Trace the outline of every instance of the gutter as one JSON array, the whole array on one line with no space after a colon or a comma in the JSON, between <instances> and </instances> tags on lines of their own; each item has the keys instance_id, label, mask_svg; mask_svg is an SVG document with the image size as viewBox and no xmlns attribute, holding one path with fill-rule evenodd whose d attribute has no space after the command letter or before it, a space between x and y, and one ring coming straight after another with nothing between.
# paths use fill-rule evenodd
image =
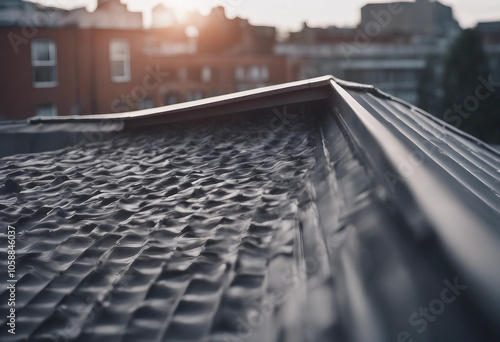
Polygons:
<instances>
[{"instance_id":1,"label":"gutter","mask_svg":"<svg viewBox=\"0 0 500 342\"><path fill-rule=\"evenodd\" d=\"M407 127L407 131L396 130L391 125L385 124L356 101L339 83L332 79L331 84L333 92L331 103L333 114L344 128L351 145L369 172L374 176L376 184L381 184L384 189L379 195L381 202L391 202L410 224L411 230L409 232L418 242L436 238L442 251L460 279L473 289L474 302L480 312L491 321L492 326L498 326L498 307L500 307L500 293L497 288L500 281L500 272L490 272L498 267L497 262L500 258L500 229L498 229L498 220L500 216L500 160L498 152L491 149L493 161L497 166L497 180L492 189L484 185L479 175L468 173L467 166L448 162L446 150L436 149L433 154L429 154L413 143L408 137L411 127ZM409 160L416 155L420 156L421 161L408 176L402 172L400 166L402 160ZM384 96L375 88L352 85L352 87L370 92L377 96ZM471 156L483 148L485 144L472 137L478 143L475 150L462 152ZM387 175L393 175L398 180L394 184ZM479 170L487 166L478 163L474 166ZM463 133L460 138L466 140L472 138Z\"/></svg>"}]
</instances>

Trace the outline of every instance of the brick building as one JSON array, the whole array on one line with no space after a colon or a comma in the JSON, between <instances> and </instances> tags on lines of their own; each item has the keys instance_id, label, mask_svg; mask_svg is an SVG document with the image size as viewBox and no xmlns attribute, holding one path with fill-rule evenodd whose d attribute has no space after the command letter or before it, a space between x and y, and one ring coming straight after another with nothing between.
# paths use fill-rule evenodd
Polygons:
<instances>
[{"instance_id":1,"label":"brick building","mask_svg":"<svg viewBox=\"0 0 500 342\"><path fill-rule=\"evenodd\" d=\"M273 56L272 51L275 40L275 30L265 27L255 27L240 19L226 19L222 9L218 8L205 18L197 36L188 36L185 29L194 23L179 24L163 28L137 29L137 16L133 13L131 23L133 29L125 29L122 18L129 15L117 1L101 1L96 11L91 13L81 9L69 11L55 27L40 27L14 23L0 28L0 57L1 63L0 94L0 119L7 120L25 119L37 115L57 115L105 113L149 108L285 82L289 80L285 56ZM100 20L95 20L92 15L110 18L108 26L103 27ZM230 27L232 30L218 31L217 27ZM209 45L217 37L218 45Z\"/></svg>"}]
</instances>

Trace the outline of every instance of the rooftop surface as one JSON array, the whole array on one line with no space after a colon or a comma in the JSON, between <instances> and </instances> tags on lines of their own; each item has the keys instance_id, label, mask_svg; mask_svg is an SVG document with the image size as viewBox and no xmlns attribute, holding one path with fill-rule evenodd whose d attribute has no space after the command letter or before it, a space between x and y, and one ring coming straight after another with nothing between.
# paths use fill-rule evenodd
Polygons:
<instances>
[{"instance_id":1,"label":"rooftop surface","mask_svg":"<svg viewBox=\"0 0 500 342\"><path fill-rule=\"evenodd\" d=\"M9 225L16 230L16 335L8 334L7 318L0 318L1 341L406 341L493 341L499 339L500 263L500 153L411 106L369 87L323 78L142 112L103 116L36 118L27 123L1 127L0 138L10 142L20 138L29 143L4 149L0 165L0 237L7 242ZM0 251L2 279L7 279L7 250ZM8 289L0 294L1 312L8 312ZM36 143L48 136L52 141L46 145Z\"/></svg>"},{"instance_id":2,"label":"rooftop surface","mask_svg":"<svg viewBox=\"0 0 500 342\"><path fill-rule=\"evenodd\" d=\"M315 164L314 149L320 147L318 137L304 121L262 139L258 134L266 129L269 121L261 119L254 122L216 122L174 126L133 134L89 146L39 154L4 158L1 176L10 179L10 193L5 188L2 197L2 218L18 229L18 298L20 332L16 335L42 341L54 334L86 341L103 339L132 341L165 339L178 340L196 340L205 337L211 340L222 332L236 332L237 314L245 318L253 305L264 299L281 273L294 268L293 254L295 234L311 199L306 189L308 177ZM74 328L68 332L65 328L70 325ZM277 331L268 337L273 340ZM89 318L94 309L95 317Z\"/></svg>"}]
</instances>

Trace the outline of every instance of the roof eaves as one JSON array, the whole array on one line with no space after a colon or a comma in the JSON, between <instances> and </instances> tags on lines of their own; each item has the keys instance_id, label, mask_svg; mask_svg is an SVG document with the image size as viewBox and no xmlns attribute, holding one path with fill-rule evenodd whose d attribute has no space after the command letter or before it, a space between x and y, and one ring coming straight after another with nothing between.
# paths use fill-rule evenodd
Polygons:
<instances>
[{"instance_id":1,"label":"roof eaves","mask_svg":"<svg viewBox=\"0 0 500 342\"><path fill-rule=\"evenodd\" d=\"M86 115L79 115L52 117L34 117L29 119L29 124L78 123L100 121L126 121L135 120L137 125L146 125L152 118L157 124L160 120L162 123L230 113L260 109L271 106L323 99L327 98L329 83L334 77L329 75L321 77L266 87L224 95L178 104L150 109L121 113ZM203 114L188 115L194 112L203 112ZM225 111L224 107L229 107Z\"/></svg>"}]
</instances>

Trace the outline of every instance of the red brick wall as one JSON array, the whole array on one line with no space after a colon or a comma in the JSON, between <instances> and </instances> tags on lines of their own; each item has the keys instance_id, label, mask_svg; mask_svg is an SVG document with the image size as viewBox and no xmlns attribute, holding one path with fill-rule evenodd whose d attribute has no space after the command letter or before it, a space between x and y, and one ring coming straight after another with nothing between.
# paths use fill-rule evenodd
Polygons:
<instances>
[{"instance_id":1,"label":"red brick wall","mask_svg":"<svg viewBox=\"0 0 500 342\"><path fill-rule=\"evenodd\" d=\"M33 77L31 63L31 48L29 36L25 34L22 28L0 28L0 116L4 119L21 119L34 116L36 106L56 102L59 115L69 115L72 107L77 103L77 88L78 84L75 59L75 48L77 44L75 37L77 33L75 29L39 29L33 39L49 38L55 40L57 45L58 73L58 86L54 88L34 88L33 83ZM9 39L17 39L14 47Z\"/></svg>"},{"instance_id":2,"label":"red brick wall","mask_svg":"<svg viewBox=\"0 0 500 342\"><path fill-rule=\"evenodd\" d=\"M265 84L277 84L289 81L285 58L271 55L224 56L202 55L153 56L144 54L145 38L153 36L157 42L167 38L168 31L156 30L142 31L64 28L52 29L45 28L24 30L18 27L2 27L0 31L0 115L1 119L24 119L34 116L36 107L44 104L53 103L57 105L59 115L68 115L78 107L81 114L104 113L136 109L136 100L144 96L153 99L155 107L164 105L165 94L175 91L181 95L190 91L199 91L206 97L217 94L234 92L238 89L235 79L235 68L239 65L267 65L270 78ZM30 40L49 37L57 42L57 52L58 86L54 88L33 88ZM130 42L131 60L131 81L126 83L114 83L111 78L109 44L112 39L125 39ZM212 82L203 83L199 74L203 66L210 66L212 70ZM180 68L185 68L192 79L184 81L178 76ZM117 100L128 99L125 106L117 106ZM248 88L263 84L250 83ZM14 40L18 43L13 47L10 40Z\"/></svg>"}]
</instances>

